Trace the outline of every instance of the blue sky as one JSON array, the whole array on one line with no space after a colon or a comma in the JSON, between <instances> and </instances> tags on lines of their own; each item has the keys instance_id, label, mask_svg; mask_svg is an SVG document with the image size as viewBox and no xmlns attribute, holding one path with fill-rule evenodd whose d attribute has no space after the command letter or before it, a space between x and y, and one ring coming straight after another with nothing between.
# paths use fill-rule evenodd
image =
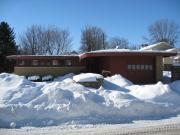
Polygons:
<instances>
[{"instance_id":1,"label":"blue sky","mask_svg":"<svg viewBox=\"0 0 180 135\"><path fill-rule=\"evenodd\" d=\"M61 28L68 28L73 38L73 49L78 49L80 45L81 32L82 28L86 25L91 25L101 27L106 33L109 38L114 36L118 36L126 38L133 44L140 44L145 43L143 36L147 35L147 30L149 25L155 21L161 19L167 19L175 21L176 23L180 25L180 0L0 0L0 21L7 21L14 30L16 34L16 41L18 42L19 35L25 31L28 26L35 24L39 24L45 26L51 25L55 25Z\"/></svg>"}]
</instances>

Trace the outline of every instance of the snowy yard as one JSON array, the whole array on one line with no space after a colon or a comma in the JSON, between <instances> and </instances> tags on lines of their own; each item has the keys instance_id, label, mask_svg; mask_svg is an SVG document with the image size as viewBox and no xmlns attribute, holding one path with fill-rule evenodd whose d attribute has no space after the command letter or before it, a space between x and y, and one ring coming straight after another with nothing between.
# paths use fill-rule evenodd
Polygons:
<instances>
[{"instance_id":1,"label":"snowy yard","mask_svg":"<svg viewBox=\"0 0 180 135\"><path fill-rule=\"evenodd\" d=\"M19 129L0 129L0 134L5 135L35 135L39 134L44 135L70 135L68 134L75 135L141 135L139 134L148 135L179 135L180 131L180 116L176 117L175 117L168 119L149 121L133 121L133 123L123 124L99 124L95 125L91 124L69 125L64 125L45 127L38 128L34 127L23 127Z\"/></svg>"},{"instance_id":2,"label":"snowy yard","mask_svg":"<svg viewBox=\"0 0 180 135\"><path fill-rule=\"evenodd\" d=\"M56 78L53 82L32 82L20 76L12 74L2 73L0 76L0 127L3 128L11 127L12 128L16 127L33 126L37 127L42 126L71 125L90 124L88 125L97 124L113 124L130 123L136 120L155 120L167 118L180 114L180 80L169 84L158 83L153 85L136 85L119 75L113 75L115 76L105 78L103 86L98 89L89 88L75 82L73 79L74 74L68 74L64 76Z\"/></svg>"}]
</instances>

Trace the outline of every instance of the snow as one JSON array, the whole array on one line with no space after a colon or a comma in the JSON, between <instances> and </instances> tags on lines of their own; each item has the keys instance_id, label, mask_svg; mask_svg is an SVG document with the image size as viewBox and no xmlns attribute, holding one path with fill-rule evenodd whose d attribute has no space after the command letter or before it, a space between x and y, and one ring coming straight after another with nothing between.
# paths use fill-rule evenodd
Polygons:
<instances>
[{"instance_id":1,"label":"snow","mask_svg":"<svg viewBox=\"0 0 180 135\"><path fill-rule=\"evenodd\" d=\"M99 74L91 73L81 73L81 74L74 76L73 79L75 82L96 82L98 78L99 79L103 79L103 76Z\"/></svg>"},{"instance_id":2,"label":"snow","mask_svg":"<svg viewBox=\"0 0 180 135\"><path fill-rule=\"evenodd\" d=\"M172 117L167 119L159 120L143 120L133 121L132 123L118 124L72 124L65 124L57 126L39 127L41 128L31 127L24 127L17 129L3 129L5 128L0 129L0 134L3 135L15 135L19 134L24 135L30 135L28 134L35 135L39 134L44 135L62 135L60 134L67 135L116 135L135 135L144 134L144 133L152 135L156 134L161 135L179 135L180 129L180 116L176 116L178 117Z\"/></svg>"},{"instance_id":3,"label":"snow","mask_svg":"<svg viewBox=\"0 0 180 135\"><path fill-rule=\"evenodd\" d=\"M6 73L2 73L0 76L0 127L8 127L15 128L25 126L50 126L62 124L62 125L75 124L81 124L120 123L131 122L135 120L160 119L180 114L180 81L176 81L169 84L163 84L159 82L153 85L136 85L119 75L115 75L104 79L104 84L98 89L89 88L77 83L73 80L75 76L74 74L70 74L56 78L56 80L52 82L32 82L21 76ZM80 74L81 77L76 77L79 79L86 78L92 75L92 74ZM93 74L94 78L102 76Z\"/></svg>"},{"instance_id":4,"label":"snow","mask_svg":"<svg viewBox=\"0 0 180 135\"><path fill-rule=\"evenodd\" d=\"M153 50L160 50L158 49L157 48L157 47L162 46L162 45L169 48L172 48L168 43L164 42L160 42L155 44L149 45L140 49L141 51L148 50L152 51Z\"/></svg>"},{"instance_id":5,"label":"snow","mask_svg":"<svg viewBox=\"0 0 180 135\"><path fill-rule=\"evenodd\" d=\"M173 82L170 84L171 90L172 88L175 92L180 93L180 81L176 81L174 82Z\"/></svg>"},{"instance_id":6,"label":"snow","mask_svg":"<svg viewBox=\"0 0 180 135\"><path fill-rule=\"evenodd\" d=\"M63 76L60 76L56 78L54 78L54 81L64 81L66 79L72 79L75 74L74 73L70 73Z\"/></svg>"},{"instance_id":7,"label":"snow","mask_svg":"<svg viewBox=\"0 0 180 135\"><path fill-rule=\"evenodd\" d=\"M46 75L48 76L43 76L42 79L42 81L48 81L53 79L53 76L51 75Z\"/></svg>"},{"instance_id":8,"label":"snow","mask_svg":"<svg viewBox=\"0 0 180 135\"><path fill-rule=\"evenodd\" d=\"M163 71L163 80L162 78L163 83L170 83L171 81L171 71Z\"/></svg>"},{"instance_id":9,"label":"snow","mask_svg":"<svg viewBox=\"0 0 180 135\"><path fill-rule=\"evenodd\" d=\"M180 52L180 48L171 48L173 49L168 49L165 51L170 52L176 52L176 53Z\"/></svg>"},{"instance_id":10,"label":"snow","mask_svg":"<svg viewBox=\"0 0 180 135\"><path fill-rule=\"evenodd\" d=\"M30 76L29 75L28 80L33 81L35 81L40 79L40 76L36 75L34 76Z\"/></svg>"},{"instance_id":11,"label":"snow","mask_svg":"<svg viewBox=\"0 0 180 135\"><path fill-rule=\"evenodd\" d=\"M163 71L163 76L165 76L169 78L171 78L171 71Z\"/></svg>"},{"instance_id":12,"label":"snow","mask_svg":"<svg viewBox=\"0 0 180 135\"><path fill-rule=\"evenodd\" d=\"M134 84L128 80L120 75L118 73L117 75L113 75L115 76L105 78L104 85L103 86L107 89L118 89L119 87L123 87L128 86Z\"/></svg>"},{"instance_id":13,"label":"snow","mask_svg":"<svg viewBox=\"0 0 180 135\"><path fill-rule=\"evenodd\" d=\"M80 57L85 54L96 53L121 53L125 52L130 53L168 53L170 52L159 50L141 50L143 49L137 50L123 49L108 49L104 50L100 50L88 52L84 53L79 55Z\"/></svg>"}]
</instances>

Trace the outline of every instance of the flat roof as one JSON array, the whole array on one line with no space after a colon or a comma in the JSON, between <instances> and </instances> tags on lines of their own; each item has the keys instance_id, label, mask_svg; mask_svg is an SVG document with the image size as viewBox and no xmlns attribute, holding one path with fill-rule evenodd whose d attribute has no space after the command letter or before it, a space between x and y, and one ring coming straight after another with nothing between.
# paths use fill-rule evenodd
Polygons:
<instances>
[{"instance_id":1,"label":"flat roof","mask_svg":"<svg viewBox=\"0 0 180 135\"><path fill-rule=\"evenodd\" d=\"M36 60L41 59L51 59L49 60L56 59L74 59L78 58L79 60L79 55L11 55L6 57L9 59L38 59Z\"/></svg>"},{"instance_id":2,"label":"flat roof","mask_svg":"<svg viewBox=\"0 0 180 135\"><path fill-rule=\"evenodd\" d=\"M140 50L159 50L159 49L162 50L163 49L163 50L170 49L174 47L170 46L168 43L165 42L159 42L160 43L152 44L152 45L148 45L148 46L143 47ZM163 48L164 48L164 49Z\"/></svg>"},{"instance_id":3,"label":"flat roof","mask_svg":"<svg viewBox=\"0 0 180 135\"><path fill-rule=\"evenodd\" d=\"M78 58L82 59L87 58L97 57L114 56L159 56L166 57L175 56L178 54L174 52L158 51L147 50L145 51L137 50L121 49L108 49L106 50L100 50L88 52L78 55L11 55L6 57L9 59L52 59L74 59Z\"/></svg>"},{"instance_id":4,"label":"flat roof","mask_svg":"<svg viewBox=\"0 0 180 135\"><path fill-rule=\"evenodd\" d=\"M121 49L109 49L107 50L103 50L93 51L81 54L80 56L80 60L81 59L93 57L97 57L110 56L159 56L166 57L175 56L178 54L174 52L159 51L145 50L147 51L143 50L145 51L137 50Z\"/></svg>"}]
</instances>

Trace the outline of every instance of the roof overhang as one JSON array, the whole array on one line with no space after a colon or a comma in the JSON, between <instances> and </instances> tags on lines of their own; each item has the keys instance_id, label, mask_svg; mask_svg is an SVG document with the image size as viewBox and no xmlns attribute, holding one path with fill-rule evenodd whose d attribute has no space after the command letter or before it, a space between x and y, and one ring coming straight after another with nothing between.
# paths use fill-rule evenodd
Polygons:
<instances>
[{"instance_id":1,"label":"roof overhang","mask_svg":"<svg viewBox=\"0 0 180 135\"><path fill-rule=\"evenodd\" d=\"M50 55L52 56L48 55L50 56L42 55L9 55L11 56L7 56L7 59L22 60L22 59L25 60L30 60L34 59L39 60L44 60L42 59L46 60L61 59L79 59L79 56L77 55Z\"/></svg>"},{"instance_id":2,"label":"roof overhang","mask_svg":"<svg viewBox=\"0 0 180 135\"><path fill-rule=\"evenodd\" d=\"M7 59L11 59L20 60L24 59L28 60L34 59L38 60L42 59L46 60L59 59L79 59L81 60L87 58L101 57L114 56L159 56L166 57L175 56L178 54L174 52L157 51L143 51L131 50L129 51L95 51L84 53L80 55L48 55L50 56L44 55L13 55L7 56Z\"/></svg>"},{"instance_id":3,"label":"roof overhang","mask_svg":"<svg viewBox=\"0 0 180 135\"><path fill-rule=\"evenodd\" d=\"M144 52L140 51L128 51L124 52L91 52L85 53L80 55L80 59L91 58L95 57L99 57L114 56L158 56L167 57L176 56L177 54L178 53L170 52L166 52L162 51L164 52L157 51L159 52L155 51L145 51L147 52L143 51Z\"/></svg>"}]
</instances>

